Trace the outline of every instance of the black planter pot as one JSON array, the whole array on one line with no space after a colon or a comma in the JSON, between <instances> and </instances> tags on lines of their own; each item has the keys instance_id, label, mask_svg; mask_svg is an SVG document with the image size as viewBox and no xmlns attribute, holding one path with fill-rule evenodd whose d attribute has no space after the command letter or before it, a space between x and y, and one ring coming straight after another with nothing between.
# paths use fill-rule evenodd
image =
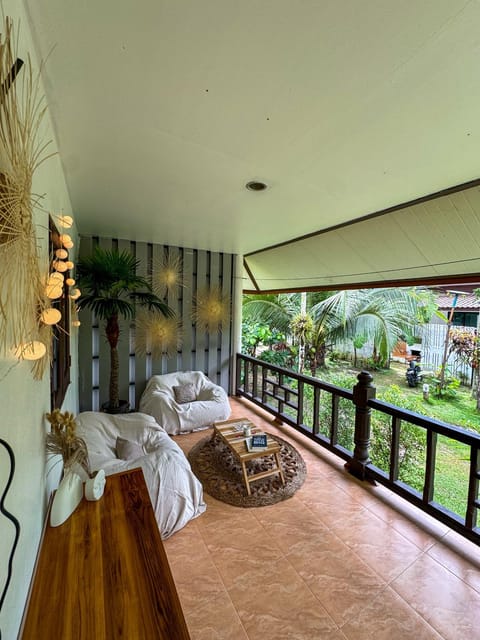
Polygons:
<instances>
[{"instance_id":1,"label":"black planter pot","mask_svg":"<svg viewBox=\"0 0 480 640\"><path fill-rule=\"evenodd\" d=\"M128 401L124 400L119 400L119 406L115 408L111 407L108 401L102 404L101 411L111 414L121 414L128 413L130 409L130 405Z\"/></svg>"}]
</instances>

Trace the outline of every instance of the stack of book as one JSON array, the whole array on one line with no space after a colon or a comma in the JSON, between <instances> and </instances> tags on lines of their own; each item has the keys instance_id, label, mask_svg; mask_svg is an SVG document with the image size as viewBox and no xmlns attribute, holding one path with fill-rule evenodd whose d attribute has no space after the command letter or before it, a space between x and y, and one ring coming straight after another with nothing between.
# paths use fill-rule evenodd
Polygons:
<instances>
[{"instance_id":1,"label":"stack of book","mask_svg":"<svg viewBox=\"0 0 480 640\"><path fill-rule=\"evenodd\" d=\"M267 440L267 435L263 433L258 433L246 439L246 445L249 452L260 451L268 449Z\"/></svg>"}]
</instances>

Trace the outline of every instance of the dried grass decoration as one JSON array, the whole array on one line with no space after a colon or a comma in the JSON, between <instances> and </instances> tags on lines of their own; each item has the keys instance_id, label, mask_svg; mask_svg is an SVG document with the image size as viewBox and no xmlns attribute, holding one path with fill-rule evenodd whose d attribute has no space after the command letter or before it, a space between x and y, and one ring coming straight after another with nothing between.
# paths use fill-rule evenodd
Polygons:
<instances>
[{"instance_id":1,"label":"dried grass decoration","mask_svg":"<svg viewBox=\"0 0 480 640\"><path fill-rule=\"evenodd\" d=\"M76 423L73 414L67 412L61 413L59 409L55 409L50 413L45 415L52 427L50 432L46 435L46 450L49 454L62 456L65 473L76 464L80 465L90 477L90 467L87 447L85 441L76 435Z\"/></svg>"},{"instance_id":2,"label":"dried grass decoration","mask_svg":"<svg viewBox=\"0 0 480 640\"><path fill-rule=\"evenodd\" d=\"M148 312L141 312L137 315L136 322L136 351L144 355L151 354L155 359L164 356L173 357L181 346L182 339L181 324L177 317L165 317L160 314Z\"/></svg>"},{"instance_id":3,"label":"dried grass decoration","mask_svg":"<svg viewBox=\"0 0 480 640\"><path fill-rule=\"evenodd\" d=\"M32 177L39 165L46 159L45 148L49 143L43 144L38 141L38 131L46 109L43 97L40 97L40 72L34 77L29 56L23 67L16 54L17 44L13 34L12 21L8 16L4 22L4 30L0 37L0 270L2 281L0 292L0 355L8 356L12 347L17 348L35 340L44 341L47 348L47 356L33 363L34 377L41 378L50 355L51 329L46 332L40 329L39 317L48 304L45 295L45 284L39 265L38 249L33 218L33 210L40 197L34 198L31 193ZM39 336L40 331L48 336Z\"/></svg>"},{"instance_id":4,"label":"dried grass decoration","mask_svg":"<svg viewBox=\"0 0 480 640\"><path fill-rule=\"evenodd\" d=\"M222 331L223 326L226 324L230 316L230 298L222 293L220 287L215 287L199 291L194 301L194 307L192 317L198 329L204 330L209 332L218 331Z\"/></svg>"},{"instance_id":5,"label":"dried grass decoration","mask_svg":"<svg viewBox=\"0 0 480 640\"><path fill-rule=\"evenodd\" d=\"M153 264L152 287L155 294L161 298L165 297L167 293L172 291L177 287L184 287L183 272L183 264L180 256L174 256L167 253L160 259L154 260Z\"/></svg>"}]
</instances>

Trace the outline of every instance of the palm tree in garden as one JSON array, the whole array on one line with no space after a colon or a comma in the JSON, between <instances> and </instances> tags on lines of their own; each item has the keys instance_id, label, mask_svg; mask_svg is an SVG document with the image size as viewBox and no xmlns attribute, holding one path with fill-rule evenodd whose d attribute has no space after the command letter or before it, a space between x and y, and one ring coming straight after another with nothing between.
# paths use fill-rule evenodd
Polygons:
<instances>
[{"instance_id":1,"label":"palm tree in garden","mask_svg":"<svg viewBox=\"0 0 480 640\"><path fill-rule=\"evenodd\" d=\"M154 294L148 281L136 273L139 262L133 255L126 251L120 253L116 250L105 250L97 246L92 255L80 259L77 265L77 275L83 296L77 302L79 309L89 309L101 320L105 321L105 333L110 346L109 402L105 407L106 411L115 412L121 411L118 386L119 364L117 347L120 335L119 318L128 320L134 317L137 306L171 317L173 313L166 303Z\"/></svg>"},{"instance_id":2,"label":"palm tree in garden","mask_svg":"<svg viewBox=\"0 0 480 640\"><path fill-rule=\"evenodd\" d=\"M243 296L243 320L266 325L275 330L288 335L291 331L290 325L293 317L300 312L300 294L263 294L259 295L247 294Z\"/></svg>"},{"instance_id":3,"label":"palm tree in garden","mask_svg":"<svg viewBox=\"0 0 480 640\"><path fill-rule=\"evenodd\" d=\"M256 295L245 295L243 299L243 319L248 322L263 324L290 337L294 343L298 345L299 350L298 367L299 372L303 372L304 356L308 354L310 361L312 360L312 349L315 353L315 347L312 347L318 337L318 330L313 321L310 311L311 306L330 294L327 292L311 292L307 293L270 294Z\"/></svg>"},{"instance_id":4,"label":"palm tree in garden","mask_svg":"<svg viewBox=\"0 0 480 640\"><path fill-rule=\"evenodd\" d=\"M371 289L341 291L314 306L311 311L317 326L324 326L324 333L330 341L354 340L359 336L373 344L372 357L375 363L381 366L388 364L391 351L401 337L407 335L413 335L418 322L418 309L419 299L415 290L402 288L381 288Z\"/></svg>"},{"instance_id":5,"label":"palm tree in garden","mask_svg":"<svg viewBox=\"0 0 480 640\"><path fill-rule=\"evenodd\" d=\"M417 324L428 320L420 310L428 308L428 294L420 293L415 289L398 288L394 289L382 288L380 289L350 290L333 293L329 292L307 293L306 315L312 324L307 326L307 318L300 313L301 305L301 294L285 294L262 296L246 296L244 303L244 316L280 329L292 337L301 332L303 341L308 341L305 349L310 365L311 375L315 376L317 369L324 366L328 346L336 342L351 341L355 344L370 342L373 346L373 360L382 367L387 364L393 347L400 337L413 335Z\"/></svg>"}]
</instances>

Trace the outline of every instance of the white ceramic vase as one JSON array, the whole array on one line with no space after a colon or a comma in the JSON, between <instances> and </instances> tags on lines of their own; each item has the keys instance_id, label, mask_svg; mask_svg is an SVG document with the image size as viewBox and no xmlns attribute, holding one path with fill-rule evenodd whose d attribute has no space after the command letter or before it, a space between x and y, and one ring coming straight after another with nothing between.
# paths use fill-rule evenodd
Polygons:
<instances>
[{"instance_id":1,"label":"white ceramic vase","mask_svg":"<svg viewBox=\"0 0 480 640\"><path fill-rule=\"evenodd\" d=\"M50 524L53 528L64 523L76 508L82 499L83 495L83 484L79 475L72 471L67 471L59 485L54 497L50 514Z\"/></svg>"}]
</instances>

